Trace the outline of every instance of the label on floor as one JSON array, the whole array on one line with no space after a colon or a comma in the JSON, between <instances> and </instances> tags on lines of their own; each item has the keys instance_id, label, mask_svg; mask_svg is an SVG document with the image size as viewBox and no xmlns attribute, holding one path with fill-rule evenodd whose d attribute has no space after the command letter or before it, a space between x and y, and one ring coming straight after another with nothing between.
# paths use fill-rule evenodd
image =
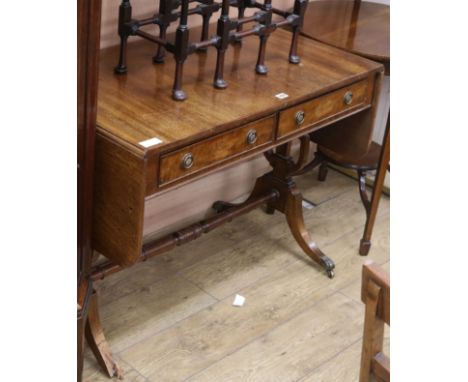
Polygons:
<instances>
[{"instance_id":1,"label":"label on floor","mask_svg":"<svg viewBox=\"0 0 468 382\"><path fill-rule=\"evenodd\" d=\"M240 307L244 305L245 301L245 297L244 297L240 295L236 294L232 305Z\"/></svg>"},{"instance_id":2,"label":"label on floor","mask_svg":"<svg viewBox=\"0 0 468 382\"><path fill-rule=\"evenodd\" d=\"M315 206L311 203L306 200L304 200L303 198L302 203L303 208L308 209L313 209Z\"/></svg>"}]
</instances>

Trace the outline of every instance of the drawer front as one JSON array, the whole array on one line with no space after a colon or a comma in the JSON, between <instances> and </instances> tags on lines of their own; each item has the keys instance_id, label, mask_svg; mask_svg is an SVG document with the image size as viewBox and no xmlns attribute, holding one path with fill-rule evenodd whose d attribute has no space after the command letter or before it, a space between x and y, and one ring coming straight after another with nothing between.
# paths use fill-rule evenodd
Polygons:
<instances>
[{"instance_id":1,"label":"drawer front","mask_svg":"<svg viewBox=\"0 0 468 382\"><path fill-rule=\"evenodd\" d=\"M250 151L261 145L272 142L275 124L275 116L269 117L205 140L168 154L163 155L160 160L159 185L163 185L180 179L186 176L217 165L230 158Z\"/></svg>"},{"instance_id":2,"label":"drawer front","mask_svg":"<svg viewBox=\"0 0 468 382\"><path fill-rule=\"evenodd\" d=\"M285 110L280 113L278 132L278 137L280 137L297 132L299 130L307 128L326 119L343 113L350 109L370 104L371 98L368 92L368 80L366 79L346 87L295 106Z\"/></svg>"}]
</instances>

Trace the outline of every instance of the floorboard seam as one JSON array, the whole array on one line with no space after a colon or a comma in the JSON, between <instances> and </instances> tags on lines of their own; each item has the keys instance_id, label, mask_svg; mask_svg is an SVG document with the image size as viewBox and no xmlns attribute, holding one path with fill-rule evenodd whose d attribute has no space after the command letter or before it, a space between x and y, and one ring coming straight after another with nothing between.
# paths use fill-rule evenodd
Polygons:
<instances>
[{"instance_id":1,"label":"floorboard seam","mask_svg":"<svg viewBox=\"0 0 468 382\"><path fill-rule=\"evenodd\" d=\"M197 375L208 369L221 361L245 347L258 340L268 335L268 334L281 326L286 324L314 307L318 304L338 293L337 291L331 291L331 294L327 295L321 299L318 300L311 305L308 306L304 309L300 311L295 315L283 321L278 323L270 328L269 330L264 333L253 338L249 341L234 349L219 359L213 362L207 367L192 374L186 378L179 382L185 382ZM323 286L317 289L318 290L328 287L327 286ZM348 300L350 298L346 297Z\"/></svg>"},{"instance_id":2,"label":"floorboard seam","mask_svg":"<svg viewBox=\"0 0 468 382\"><path fill-rule=\"evenodd\" d=\"M360 338L344 348L322 363L313 368L312 370L303 376L292 382L300 382L307 378L308 377L315 371L319 368L321 367L328 362L329 362L334 359L357 343L361 341L362 341L362 335Z\"/></svg>"},{"instance_id":3,"label":"floorboard seam","mask_svg":"<svg viewBox=\"0 0 468 382\"><path fill-rule=\"evenodd\" d=\"M146 337L141 339L134 343L121 349L118 354L121 359L122 359L133 367L133 365L126 360L120 354L126 351L132 347L137 345L144 341L165 331L170 329L171 328L187 319L192 316L199 313L204 310L209 308L215 305L220 301L216 300L210 304L205 306L200 309L195 311L188 316L185 317L179 320L173 322L172 324L165 328L159 330L153 333ZM112 343L111 345L110 340L107 341L110 343L112 349Z\"/></svg>"}]
</instances>

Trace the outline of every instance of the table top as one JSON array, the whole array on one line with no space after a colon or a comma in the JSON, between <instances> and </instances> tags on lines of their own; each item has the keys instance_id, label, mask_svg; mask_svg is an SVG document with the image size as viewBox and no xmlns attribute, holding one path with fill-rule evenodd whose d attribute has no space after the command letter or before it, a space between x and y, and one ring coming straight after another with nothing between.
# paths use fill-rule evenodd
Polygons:
<instances>
[{"instance_id":1,"label":"table top","mask_svg":"<svg viewBox=\"0 0 468 382\"><path fill-rule=\"evenodd\" d=\"M302 31L304 35L322 42L386 64L390 62L390 7L383 4L344 0L325 0L323 1L313 1L308 4Z\"/></svg>"},{"instance_id":2,"label":"table top","mask_svg":"<svg viewBox=\"0 0 468 382\"><path fill-rule=\"evenodd\" d=\"M118 59L118 46L103 50L101 55L97 118L98 132L115 140L141 156L159 151L163 152L265 116L304 100L337 89L367 76L372 72L381 70L381 65L366 59L303 37L299 39L298 52L302 59L299 65L289 64L288 55L291 33L285 30L277 30L268 39L266 62L270 72L265 76L256 74L254 70L258 52L259 39L254 37L244 39L242 45L231 45L226 54L225 79L230 83L226 90L217 90L212 85L217 51L213 47L205 53L195 53L187 59L184 68L183 87L189 98L181 103L170 98L175 67L173 59L169 53L164 64L153 64L151 59L155 51L155 45L139 39L128 45L128 74L115 76L113 69ZM153 138L164 141L160 144L146 149L138 143ZM279 93L287 93L289 98L279 99L274 96ZM199 37L199 29L190 34Z\"/></svg>"}]
</instances>

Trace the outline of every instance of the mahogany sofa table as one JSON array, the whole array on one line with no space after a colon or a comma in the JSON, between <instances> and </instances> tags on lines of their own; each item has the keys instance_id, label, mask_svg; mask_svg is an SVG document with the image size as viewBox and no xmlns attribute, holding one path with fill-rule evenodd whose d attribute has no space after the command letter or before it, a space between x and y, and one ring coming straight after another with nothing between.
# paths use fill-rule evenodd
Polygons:
<instances>
[{"instance_id":1,"label":"mahogany sofa table","mask_svg":"<svg viewBox=\"0 0 468 382\"><path fill-rule=\"evenodd\" d=\"M93 224L93 246L109 260L92 268L91 279L95 281L140 261L190 241L228 221L264 204L271 213L276 210L284 214L292 234L306 254L332 278L334 274L334 262L322 253L305 228L302 212L302 197L291 177L309 161L309 133L344 118L358 121L342 136L349 144L365 152L369 146L379 91L384 70L382 65L303 37L299 38L298 51L302 60L299 65L289 64L288 59L289 31L278 30L269 37L266 59L269 71L267 76L257 75L254 71L258 48L258 39L252 38L229 47L226 56L225 78L230 86L223 90L213 88L212 84L216 55L213 51L201 52L190 56L185 66L184 81L188 100L176 103L170 96L175 62L169 59L163 64L152 64L153 46L143 40L128 45L128 74L123 76L112 73L118 57L118 48L105 49L101 54L97 118L94 219ZM261 154L267 159L273 170L258 178L249 199L238 205L217 201L211 217L166 236L155 239L144 231L149 198L161 192L167 192L182 184ZM111 377L121 372L113 359L99 321L96 292L91 298L86 331L88 341L100 364ZM301 140L299 158L294 161L290 155L291 143L297 139ZM277 97L282 92L288 96Z\"/></svg>"},{"instance_id":2,"label":"mahogany sofa table","mask_svg":"<svg viewBox=\"0 0 468 382\"><path fill-rule=\"evenodd\" d=\"M385 75L390 75L390 9L388 5L357 0L353 1L345 0L324 0L310 2L306 11L302 33L307 37L381 63L385 66ZM311 135L311 139L318 144L317 159L304 168L304 173L322 162L324 166L320 166L319 179L324 181L326 174L326 162L330 162L346 168L356 169L358 173L360 194L366 211L366 221L364 231L359 250L360 255L367 255L371 245L371 236L390 158L390 113L389 111L382 145L373 142L365 156L349 151L349 147L339 147L335 150L330 150L326 147L322 147L322 131ZM370 202L365 189L365 180L364 173L369 170L377 170ZM346 129L346 121L340 128ZM339 132L336 138L340 139Z\"/></svg>"}]
</instances>

